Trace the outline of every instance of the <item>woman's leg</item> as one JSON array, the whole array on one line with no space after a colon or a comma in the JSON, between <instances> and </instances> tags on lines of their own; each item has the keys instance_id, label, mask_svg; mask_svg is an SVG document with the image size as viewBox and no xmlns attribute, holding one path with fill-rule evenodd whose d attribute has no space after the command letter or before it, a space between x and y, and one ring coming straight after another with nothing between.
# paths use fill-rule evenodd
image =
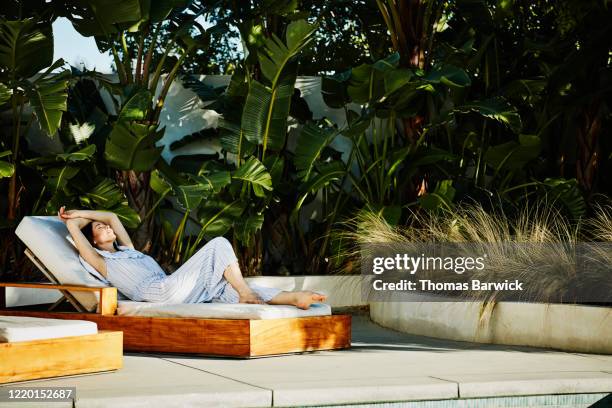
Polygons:
<instances>
[{"instance_id":1,"label":"woman's leg","mask_svg":"<svg viewBox=\"0 0 612 408\"><path fill-rule=\"evenodd\" d=\"M238 262L232 262L225 270L223 275L238 294L239 299L239 303L250 303L265 304L264 300L255 292L247 284L243 277L239 267Z\"/></svg>"},{"instance_id":2,"label":"woman's leg","mask_svg":"<svg viewBox=\"0 0 612 408\"><path fill-rule=\"evenodd\" d=\"M281 291L266 303L280 305L293 305L302 309L308 309L311 304L323 302L327 299L327 296L322 294L310 291Z\"/></svg>"},{"instance_id":3,"label":"woman's leg","mask_svg":"<svg viewBox=\"0 0 612 408\"><path fill-rule=\"evenodd\" d=\"M304 309L308 309L311 304L325 301L328 297L322 294L310 291L284 291L277 289L264 287L254 284L250 287L243 277L237 262L233 262L228 266L224 272L224 276L231 286L231 288L226 288L218 300L228 303L248 303L284 305L292 305Z\"/></svg>"}]
</instances>

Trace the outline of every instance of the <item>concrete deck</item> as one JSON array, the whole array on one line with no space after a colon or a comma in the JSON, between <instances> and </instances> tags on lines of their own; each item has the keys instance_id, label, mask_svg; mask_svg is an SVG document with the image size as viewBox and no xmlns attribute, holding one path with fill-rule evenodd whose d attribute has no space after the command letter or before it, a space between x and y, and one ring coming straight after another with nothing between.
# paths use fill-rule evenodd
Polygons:
<instances>
[{"instance_id":1,"label":"concrete deck","mask_svg":"<svg viewBox=\"0 0 612 408\"><path fill-rule=\"evenodd\" d=\"M48 387L77 386L76 402L63 404L55 403L47 406L105 407L235 407L293 406L387 402L386 406L400 406L392 402L447 400L429 403L428 407L467 406L503 406L477 404L469 401L493 401L502 397L565 394L592 394L594 402L612 391L612 356L571 353L521 347L511 347L439 340L395 332L376 325L360 314L353 319L353 348L349 350L238 360L177 355L125 353L124 368L116 372L16 383L2 387L44 386ZM28 406L24 404L0 402L0 407ZM403 406L426 406L411 402ZM561 405L554 406L587 406L591 404ZM30 406L42 407L40 402Z\"/></svg>"}]
</instances>

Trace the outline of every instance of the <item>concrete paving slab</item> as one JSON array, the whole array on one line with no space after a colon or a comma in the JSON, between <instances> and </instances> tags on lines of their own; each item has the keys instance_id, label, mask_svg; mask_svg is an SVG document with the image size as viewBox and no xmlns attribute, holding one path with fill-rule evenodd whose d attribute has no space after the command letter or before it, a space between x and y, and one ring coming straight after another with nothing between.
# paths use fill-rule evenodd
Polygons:
<instances>
[{"instance_id":1,"label":"concrete paving slab","mask_svg":"<svg viewBox=\"0 0 612 408\"><path fill-rule=\"evenodd\" d=\"M331 378L322 378L318 381L293 382L277 383L279 382L261 380L257 383L273 389L273 406L306 406L311 405L363 403L386 401L403 401L449 399L458 398L457 383L426 377L405 377L377 378L373 380L368 378L352 379L334 378L333 373Z\"/></svg>"},{"instance_id":2,"label":"concrete paving slab","mask_svg":"<svg viewBox=\"0 0 612 408\"><path fill-rule=\"evenodd\" d=\"M43 387L75 386L77 390L75 408L109 407L115 408L158 407L223 407L234 406L253 407L270 406L272 402L272 395L271 391L256 387L233 380L146 355L124 355L124 367L118 371L84 376L59 378L27 382L26 386Z\"/></svg>"},{"instance_id":3,"label":"concrete paving slab","mask_svg":"<svg viewBox=\"0 0 612 408\"><path fill-rule=\"evenodd\" d=\"M538 395L597 393L612 392L612 375L602 372L529 372L527 373L502 373L482 375L458 375L446 376L441 378L449 381L458 382L460 398L496 397L501 396Z\"/></svg>"},{"instance_id":4,"label":"concrete paving slab","mask_svg":"<svg viewBox=\"0 0 612 408\"><path fill-rule=\"evenodd\" d=\"M271 357L249 360L232 360L213 358L195 358L191 356L160 356L164 359L261 387L273 390L275 403L300 405L373 401L389 401L427 399L413 394L414 384L425 384L446 397L459 382L453 378L473 378L479 381L497 375L508 375L506 380L501 377L484 391L484 395L504 395L494 393L495 387L501 390L505 386L516 395L529 395L540 379L543 385L561 378L565 378L563 389L577 388L590 389L585 384L596 378L597 384L593 392L604 391L609 381L603 371L612 369L612 364L608 359L588 358L570 353L521 347L507 347L440 340L405 334L384 329L361 317L355 317L353 323L353 346L351 350L327 351L296 355ZM533 378L515 387L513 380L529 377L532 372ZM447 384L435 383L433 379L449 380ZM564 377L566 371L574 371L571 377ZM539 375L545 371L549 376ZM549 389L558 389L547 385Z\"/></svg>"},{"instance_id":5,"label":"concrete paving slab","mask_svg":"<svg viewBox=\"0 0 612 408\"><path fill-rule=\"evenodd\" d=\"M347 404L366 402L436 400L463 398L488 398L572 392L612 392L612 357L521 347L508 347L441 340L406 334L383 328L369 321L366 316L353 316L353 346L351 350L328 351L260 358L248 360L153 353L125 353L124 368L116 372L27 382L30 386L77 386L76 407L127 407L272 406Z\"/></svg>"}]
</instances>

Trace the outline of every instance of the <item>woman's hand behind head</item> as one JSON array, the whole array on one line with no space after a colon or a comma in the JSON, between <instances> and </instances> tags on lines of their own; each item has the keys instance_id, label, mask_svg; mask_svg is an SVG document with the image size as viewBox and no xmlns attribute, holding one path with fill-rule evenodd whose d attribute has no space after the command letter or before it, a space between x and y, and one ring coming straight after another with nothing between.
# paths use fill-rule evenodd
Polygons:
<instances>
[{"instance_id":1,"label":"woman's hand behind head","mask_svg":"<svg viewBox=\"0 0 612 408\"><path fill-rule=\"evenodd\" d=\"M73 209L75 210L65 210L65 206L63 206L59 209L58 213L58 217L64 222L65 222L69 219L79 218L80 217L79 210Z\"/></svg>"}]
</instances>

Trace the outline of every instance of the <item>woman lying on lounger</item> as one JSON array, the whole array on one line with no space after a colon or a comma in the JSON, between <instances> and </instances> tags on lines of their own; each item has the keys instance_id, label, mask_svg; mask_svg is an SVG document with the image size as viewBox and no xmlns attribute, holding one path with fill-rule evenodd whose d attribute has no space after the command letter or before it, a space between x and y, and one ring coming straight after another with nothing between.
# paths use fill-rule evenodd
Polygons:
<instances>
[{"instance_id":1,"label":"woman lying on lounger","mask_svg":"<svg viewBox=\"0 0 612 408\"><path fill-rule=\"evenodd\" d=\"M287 291L246 283L239 268L236 256L229 241L222 237L217 237L209 241L172 274L167 275L153 258L135 249L127 232L116 215L112 212L83 210L66 210L63 206L58 213L58 217L65 222L79 252L79 260L89 272L115 287L123 294L132 300L137 301L168 303L201 303L205 302L274 304L283 305L292 305L307 310L311 304L326 301L325 295L309 291Z\"/></svg>"}]
</instances>

